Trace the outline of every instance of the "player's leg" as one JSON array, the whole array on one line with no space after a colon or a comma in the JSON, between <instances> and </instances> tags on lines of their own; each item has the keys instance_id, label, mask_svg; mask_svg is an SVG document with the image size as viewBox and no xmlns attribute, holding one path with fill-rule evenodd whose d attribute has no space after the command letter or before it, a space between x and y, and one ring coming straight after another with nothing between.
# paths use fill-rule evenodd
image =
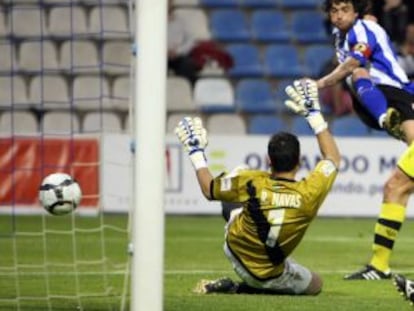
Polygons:
<instances>
[{"instance_id":1,"label":"player's leg","mask_svg":"<svg viewBox=\"0 0 414 311\"><path fill-rule=\"evenodd\" d=\"M398 167L387 181L384 188L384 195L380 213L375 228L374 242L372 247L373 253L370 264L361 270L344 277L349 280L360 279L372 280L387 279L391 277L389 264L394 244L400 229L405 219L406 207L409 197L414 191L414 143L411 144L399 159L398 163Z\"/></svg>"},{"instance_id":2,"label":"player's leg","mask_svg":"<svg viewBox=\"0 0 414 311\"><path fill-rule=\"evenodd\" d=\"M356 68L352 74L352 78L354 89L359 99L363 105L374 117L377 121L380 127L383 128L387 110L388 106L387 101L384 95L375 85L372 81L368 71L364 68Z\"/></svg>"}]
</instances>

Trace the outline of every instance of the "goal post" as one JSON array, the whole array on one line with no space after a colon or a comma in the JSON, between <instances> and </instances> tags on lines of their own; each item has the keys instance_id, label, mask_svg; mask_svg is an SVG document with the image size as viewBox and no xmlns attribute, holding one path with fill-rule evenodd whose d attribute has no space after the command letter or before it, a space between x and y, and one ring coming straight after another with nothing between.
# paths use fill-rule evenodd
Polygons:
<instances>
[{"instance_id":1,"label":"goal post","mask_svg":"<svg viewBox=\"0 0 414 311\"><path fill-rule=\"evenodd\" d=\"M136 12L137 28L135 41L137 45L135 93L135 137L136 147L134 171L135 182L134 197L135 206L132 213L133 239L134 252L132 261L131 290L131 311L163 311L163 273L164 251L164 168L165 158L166 82L166 38L167 16L167 0L158 1L150 0L136 0Z\"/></svg>"}]
</instances>

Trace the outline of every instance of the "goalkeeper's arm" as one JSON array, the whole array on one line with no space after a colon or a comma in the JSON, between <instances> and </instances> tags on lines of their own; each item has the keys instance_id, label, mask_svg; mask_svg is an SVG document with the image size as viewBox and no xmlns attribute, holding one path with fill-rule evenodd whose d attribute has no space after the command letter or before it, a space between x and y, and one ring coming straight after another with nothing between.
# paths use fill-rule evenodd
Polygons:
<instances>
[{"instance_id":1,"label":"goalkeeper's arm","mask_svg":"<svg viewBox=\"0 0 414 311\"><path fill-rule=\"evenodd\" d=\"M211 187L213 179L213 177L210 171L207 167L206 167L196 171L196 174L199 185L201 190L203 194L206 199L211 200Z\"/></svg>"},{"instance_id":2,"label":"goalkeeper's arm","mask_svg":"<svg viewBox=\"0 0 414 311\"><path fill-rule=\"evenodd\" d=\"M339 167L340 161L340 154L335 141L328 128L328 124L325 120L320 110L319 96L317 87L315 81L307 79L300 81L295 81L293 85L286 88L286 91L290 98L290 100L285 100L285 105L294 112L304 117L316 135L321 154L325 159L329 159L334 163L336 167Z\"/></svg>"},{"instance_id":3,"label":"goalkeeper's arm","mask_svg":"<svg viewBox=\"0 0 414 311\"><path fill-rule=\"evenodd\" d=\"M178 138L187 152L190 160L196 172L197 179L201 190L203 194L207 199L211 200L211 193L210 188L212 183L213 177L207 165L207 160L205 154L205 149L208 143L207 132L203 126L200 118L185 117L184 119L180 121L175 130L175 132Z\"/></svg>"}]
</instances>

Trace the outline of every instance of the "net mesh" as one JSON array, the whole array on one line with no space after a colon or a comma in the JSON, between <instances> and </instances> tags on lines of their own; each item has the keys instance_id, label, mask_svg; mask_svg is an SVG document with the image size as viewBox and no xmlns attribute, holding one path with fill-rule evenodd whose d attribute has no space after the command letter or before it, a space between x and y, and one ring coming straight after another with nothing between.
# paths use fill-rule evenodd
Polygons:
<instances>
[{"instance_id":1,"label":"net mesh","mask_svg":"<svg viewBox=\"0 0 414 311\"><path fill-rule=\"evenodd\" d=\"M108 164L112 168L107 170L104 154L103 141L109 136L123 135L128 129L127 119L130 101L132 21L130 12L131 4L127 1L12 0L0 2L0 130L0 310L123 310L127 308L129 269L127 249L129 225L127 210L117 214L116 202L124 200L107 185L105 175L126 164L115 160ZM80 184L83 194L81 204L75 212L62 216L54 216L47 213L38 203L38 189L42 179L51 172L65 172L73 176ZM104 196L110 197L113 204L105 204ZM112 183L123 184L115 178Z\"/></svg>"}]
</instances>

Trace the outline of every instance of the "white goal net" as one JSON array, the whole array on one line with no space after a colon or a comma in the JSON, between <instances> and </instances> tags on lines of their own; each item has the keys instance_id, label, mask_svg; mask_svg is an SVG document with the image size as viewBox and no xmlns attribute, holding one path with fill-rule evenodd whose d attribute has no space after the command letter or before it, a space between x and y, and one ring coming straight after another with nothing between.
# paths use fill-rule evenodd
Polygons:
<instances>
[{"instance_id":1,"label":"white goal net","mask_svg":"<svg viewBox=\"0 0 414 311\"><path fill-rule=\"evenodd\" d=\"M129 256L127 250L129 235L128 199L131 185L130 180L117 180L118 172L129 168L131 159L117 156L119 148L129 148L129 143L116 138L129 132L128 116L130 103L132 24L131 5L128 0L12 0L0 1L0 266L0 310L128 310L129 290ZM65 172L78 181L83 194L80 206L72 213L61 216L50 215L40 204L38 198L39 187L43 178L53 172Z\"/></svg>"}]
</instances>

